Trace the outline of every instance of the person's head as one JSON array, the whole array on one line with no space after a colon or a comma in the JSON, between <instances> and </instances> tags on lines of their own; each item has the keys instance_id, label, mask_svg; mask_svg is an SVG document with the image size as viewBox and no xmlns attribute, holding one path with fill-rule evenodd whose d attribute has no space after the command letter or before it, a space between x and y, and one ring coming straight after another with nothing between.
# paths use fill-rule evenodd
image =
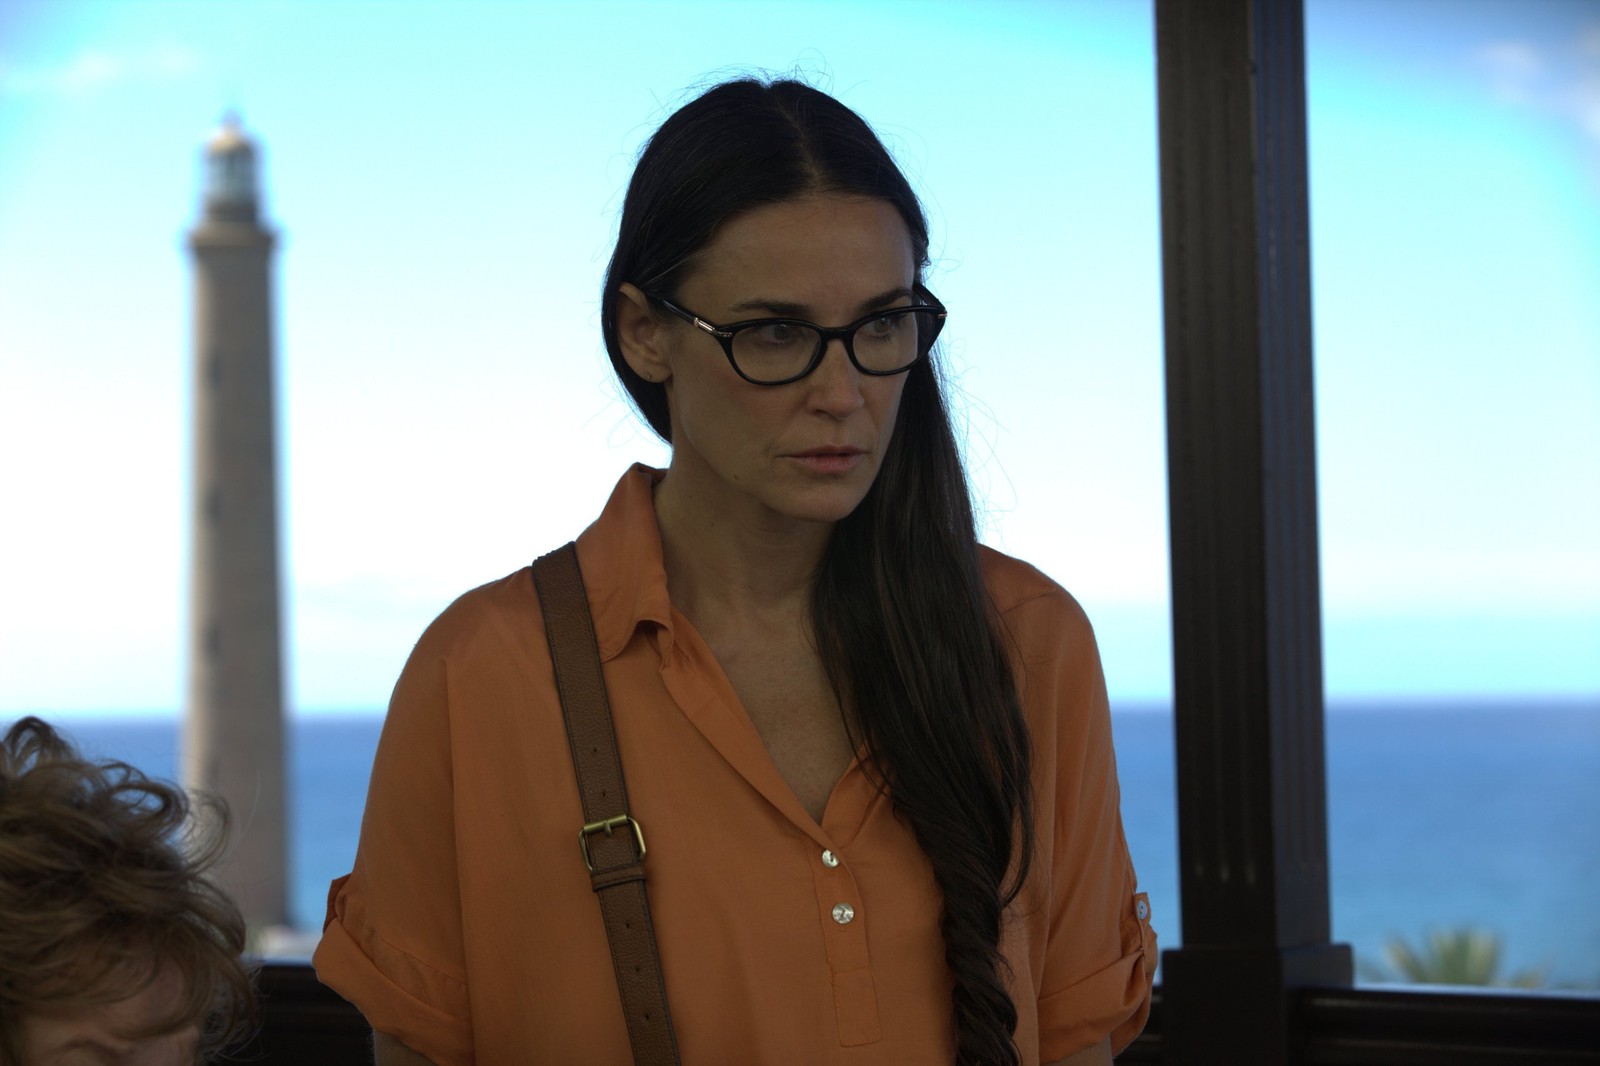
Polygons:
<instances>
[{"instance_id":1,"label":"person's head","mask_svg":"<svg viewBox=\"0 0 1600 1066\"><path fill-rule=\"evenodd\" d=\"M715 86L671 115L650 139L637 164L625 198L617 242L602 290L602 329L613 367L642 415L662 438L671 442L672 432L665 386L642 377L627 360L617 326L626 284L651 297L674 298L700 263L701 255L729 222L760 208L826 197L881 202L891 206L904 226L913 284L921 296L921 274L928 261L928 225L916 195L881 141L858 114L823 92L797 81L740 79ZM932 374L925 364L910 370L912 377ZM742 317L764 317L759 311Z\"/></svg>"},{"instance_id":2,"label":"person's head","mask_svg":"<svg viewBox=\"0 0 1600 1066\"><path fill-rule=\"evenodd\" d=\"M0 1061L32 1064L125 1062L133 1066L186 1066L242 1035L256 1014L251 979L243 959L246 926L233 902L205 876L222 849L225 818L208 819L209 833L190 818L190 802L182 791L122 763L86 761L47 724L31 716L15 723L0 742Z\"/></svg>"}]
</instances>

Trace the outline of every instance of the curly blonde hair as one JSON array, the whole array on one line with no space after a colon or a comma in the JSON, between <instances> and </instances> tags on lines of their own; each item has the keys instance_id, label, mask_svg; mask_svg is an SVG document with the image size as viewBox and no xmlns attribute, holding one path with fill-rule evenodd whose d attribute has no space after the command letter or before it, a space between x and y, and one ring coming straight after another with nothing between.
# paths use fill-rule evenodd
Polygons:
<instances>
[{"instance_id":1,"label":"curly blonde hair","mask_svg":"<svg viewBox=\"0 0 1600 1066\"><path fill-rule=\"evenodd\" d=\"M139 993L163 972L176 971L185 992L171 1016L130 1037L155 1036L197 1025L202 1058L248 1034L257 1016L251 973L242 957L247 929L235 904L205 875L225 848L227 817L219 800L204 800L196 812L184 791L118 761L90 762L45 722L31 716L14 723L0 743L0 1061L17 1061L20 1017L33 1012L107 1005Z\"/></svg>"}]
</instances>

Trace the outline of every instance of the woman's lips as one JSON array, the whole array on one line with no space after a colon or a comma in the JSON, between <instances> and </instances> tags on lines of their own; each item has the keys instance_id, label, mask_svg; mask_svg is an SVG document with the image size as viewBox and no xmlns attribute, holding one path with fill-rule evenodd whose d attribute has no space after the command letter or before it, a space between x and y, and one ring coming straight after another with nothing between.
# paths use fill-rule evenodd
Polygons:
<instances>
[{"instance_id":1,"label":"woman's lips","mask_svg":"<svg viewBox=\"0 0 1600 1066\"><path fill-rule=\"evenodd\" d=\"M852 470L864 460L866 453L863 449L849 447L822 447L791 454L787 457L805 469L818 474L841 474Z\"/></svg>"}]
</instances>

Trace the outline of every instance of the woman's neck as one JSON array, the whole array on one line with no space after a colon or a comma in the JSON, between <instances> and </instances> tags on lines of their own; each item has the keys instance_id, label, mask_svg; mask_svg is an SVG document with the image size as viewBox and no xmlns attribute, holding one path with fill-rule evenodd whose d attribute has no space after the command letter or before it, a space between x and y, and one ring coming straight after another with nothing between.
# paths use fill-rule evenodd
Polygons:
<instances>
[{"instance_id":1,"label":"woman's neck","mask_svg":"<svg viewBox=\"0 0 1600 1066\"><path fill-rule=\"evenodd\" d=\"M669 593L673 605L705 633L708 625L723 631L747 625L762 629L779 619L791 620L809 615L813 579L832 529L831 524L778 517L718 513L712 508L697 505L669 475L655 487L655 506Z\"/></svg>"}]
</instances>

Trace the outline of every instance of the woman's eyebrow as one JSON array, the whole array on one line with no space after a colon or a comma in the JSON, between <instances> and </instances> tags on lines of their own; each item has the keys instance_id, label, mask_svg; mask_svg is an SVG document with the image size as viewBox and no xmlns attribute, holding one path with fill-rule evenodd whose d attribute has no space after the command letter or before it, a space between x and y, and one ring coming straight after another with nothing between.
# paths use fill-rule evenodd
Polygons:
<instances>
[{"instance_id":1,"label":"woman's eyebrow","mask_svg":"<svg viewBox=\"0 0 1600 1066\"><path fill-rule=\"evenodd\" d=\"M775 316L803 318L811 313L811 306L801 303L765 298L754 298L732 305L729 309L730 313L762 312ZM857 308L864 313L879 309L915 295L910 287L901 286L885 292L860 303Z\"/></svg>"},{"instance_id":2,"label":"woman's eyebrow","mask_svg":"<svg viewBox=\"0 0 1600 1066\"><path fill-rule=\"evenodd\" d=\"M911 298L915 295L911 287L898 287L862 304L859 308L864 312L868 312L886 307L901 300Z\"/></svg>"},{"instance_id":3,"label":"woman's eyebrow","mask_svg":"<svg viewBox=\"0 0 1600 1066\"><path fill-rule=\"evenodd\" d=\"M764 312L771 315L797 317L802 316L810 311L808 306L800 303L764 298L755 298L732 305L728 310L733 313L756 312Z\"/></svg>"}]
</instances>

